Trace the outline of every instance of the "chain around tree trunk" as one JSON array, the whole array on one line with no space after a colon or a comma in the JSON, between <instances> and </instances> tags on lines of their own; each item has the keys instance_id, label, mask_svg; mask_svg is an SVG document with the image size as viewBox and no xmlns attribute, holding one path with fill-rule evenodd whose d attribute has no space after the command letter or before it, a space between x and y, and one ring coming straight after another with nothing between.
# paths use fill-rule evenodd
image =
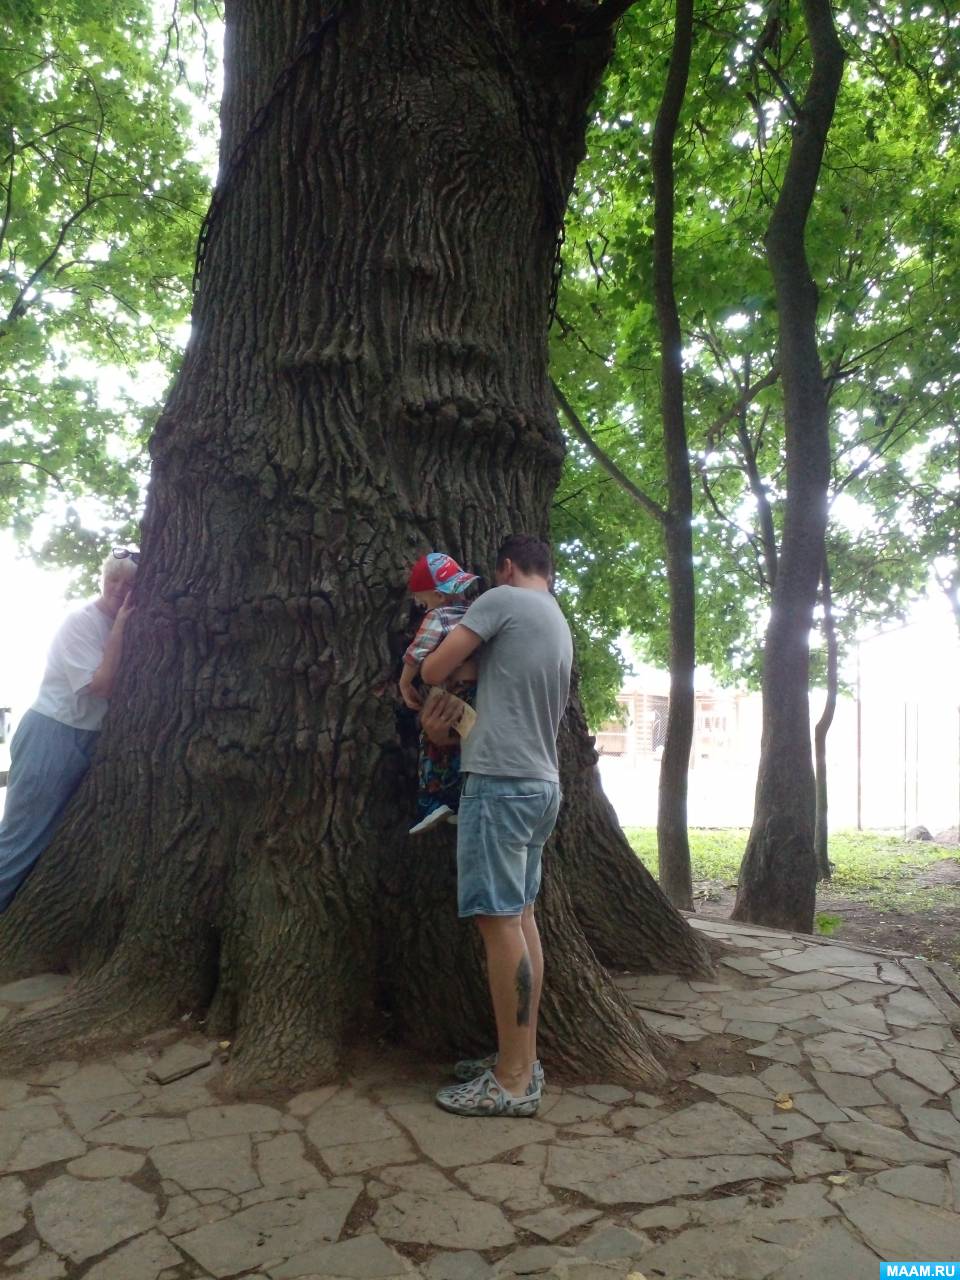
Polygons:
<instances>
[{"instance_id":1,"label":"chain around tree trunk","mask_svg":"<svg viewBox=\"0 0 960 1280\"><path fill-rule=\"evenodd\" d=\"M243 138L234 150L214 191L210 206L199 231L191 291L196 294L211 238L220 216L224 202L276 106L282 99L302 64L320 51L325 37L341 16L342 5L338 4L322 23L302 38L292 59L277 76L269 96L256 112ZM522 129L533 151L545 197L547 216L558 226L547 311L548 328L554 321L563 269L562 251L565 239L564 214L566 200L551 166L532 116L523 78L517 70L502 34L494 22L489 22L492 41L509 72Z\"/></svg>"},{"instance_id":2,"label":"chain around tree trunk","mask_svg":"<svg viewBox=\"0 0 960 1280\"><path fill-rule=\"evenodd\" d=\"M510 81L522 132L532 151L539 175L545 203L545 216L556 229L555 255L551 271L550 288L547 304L547 326L551 325L555 317L563 268L562 252L565 236L564 222L567 198L544 144L545 128L536 123L529 99L527 79L517 66L503 33L495 20L483 9L483 15L490 38Z\"/></svg>"},{"instance_id":3,"label":"chain around tree trunk","mask_svg":"<svg viewBox=\"0 0 960 1280\"><path fill-rule=\"evenodd\" d=\"M212 234L218 222L225 201L235 181L245 166L251 151L276 107L292 83L301 66L320 51L326 36L341 17L342 3L338 3L318 26L305 34L298 44L293 57L277 76L268 97L255 113L244 136L231 155L215 188L198 236L191 292L196 295Z\"/></svg>"}]
</instances>

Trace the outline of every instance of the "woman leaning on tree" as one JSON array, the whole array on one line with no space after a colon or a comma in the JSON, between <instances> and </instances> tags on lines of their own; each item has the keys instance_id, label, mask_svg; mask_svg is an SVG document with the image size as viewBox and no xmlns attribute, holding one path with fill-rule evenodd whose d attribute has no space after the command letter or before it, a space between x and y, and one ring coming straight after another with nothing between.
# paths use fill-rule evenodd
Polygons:
<instances>
[{"instance_id":1,"label":"woman leaning on tree","mask_svg":"<svg viewBox=\"0 0 960 1280\"><path fill-rule=\"evenodd\" d=\"M139 563L139 553L117 548L103 564L101 594L68 616L53 638L39 695L21 720L11 744L11 759L4 812L0 824L0 912L4 912L52 837L61 814L89 766L122 656L125 626L135 607L127 601Z\"/></svg>"}]
</instances>

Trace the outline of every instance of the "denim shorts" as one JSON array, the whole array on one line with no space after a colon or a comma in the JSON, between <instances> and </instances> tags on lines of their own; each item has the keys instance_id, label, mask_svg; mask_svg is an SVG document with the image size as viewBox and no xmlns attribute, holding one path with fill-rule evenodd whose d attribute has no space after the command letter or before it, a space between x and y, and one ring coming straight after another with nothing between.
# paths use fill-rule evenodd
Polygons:
<instances>
[{"instance_id":1,"label":"denim shorts","mask_svg":"<svg viewBox=\"0 0 960 1280\"><path fill-rule=\"evenodd\" d=\"M466 774L460 802L457 847L459 916L516 916L535 901L540 886L542 849L555 824L560 802L559 783L537 779Z\"/></svg>"}]
</instances>

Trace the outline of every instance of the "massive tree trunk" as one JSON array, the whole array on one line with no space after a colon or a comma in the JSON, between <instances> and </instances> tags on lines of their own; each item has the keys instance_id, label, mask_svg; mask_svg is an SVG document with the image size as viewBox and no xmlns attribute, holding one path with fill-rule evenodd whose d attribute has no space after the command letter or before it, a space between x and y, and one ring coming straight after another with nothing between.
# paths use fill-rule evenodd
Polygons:
<instances>
[{"instance_id":1,"label":"massive tree trunk","mask_svg":"<svg viewBox=\"0 0 960 1280\"><path fill-rule=\"evenodd\" d=\"M583 146L587 106L612 48L597 9L589 9L590 31L550 26L539 4L354 0L309 30L315 8L300 0L228 2L221 177L206 234L193 332L180 376L151 441L153 469L127 661L95 762L57 838L0 926L0 971L9 976L69 965L81 979L68 1004L4 1026L3 1066L42 1056L65 1041L138 1033L188 1010L208 1012L208 1027L233 1039L235 1083L316 1081L335 1073L344 1042L390 1016L397 1035L435 1054L480 1047L492 1029L473 930L455 921L452 828L408 841L415 785L412 752L398 717L395 678L409 622L402 583L414 556L439 546L488 576L498 539L515 528L544 533L563 454L547 381L546 320L562 211ZM545 1058L557 1069L631 1077L655 1074L659 1039L633 1020L597 961L689 973L707 970L707 952L630 852L596 783L595 759L575 703L563 729L564 812L549 851L541 916L550 966L543 1013Z\"/></svg>"},{"instance_id":2,"label":"massive tree trunk","mask_svg":"<svg viewBox=\"0 0 960 1280\"><path fill-rule=\"evenodd\" d=\"M661 345L661 403L669 510L664 525L666 564L670 595L670 691L666 735L659 779L657 834L660 886L678 908L693 910L692 877L687 822L688 775L695 722L695 592L692 531L693 501L685 418L681 328L674 287L674 215L675 199L674 144L689 75L693 20L693 0L676 0L672 54L654 130L651 157L654 192L653 275L655 309Z\"/></svg>"},{"instance_id":3,"label":"massive tree trunk","mask_svg":"<svg viewBox=\"0 0 960 1280\"><path fill-rule=\"evenodd\" d=\"M754 818L742 864L734 919L810 931L813 925L817 868L814 846L815 794L809 718L809 639L824 553L830 461L828 410L816 337L817 290L805 255L805 226L814 196L827 137L842 79L843 57L828 0L804 0L803 11L813 59L811 78L797 114L786 172L766 237L767 256L775 288L779 321L779 353L784 392L787 487L781 548L765 644L763 675L763 726Z\"/></svg>"}]
</instances>

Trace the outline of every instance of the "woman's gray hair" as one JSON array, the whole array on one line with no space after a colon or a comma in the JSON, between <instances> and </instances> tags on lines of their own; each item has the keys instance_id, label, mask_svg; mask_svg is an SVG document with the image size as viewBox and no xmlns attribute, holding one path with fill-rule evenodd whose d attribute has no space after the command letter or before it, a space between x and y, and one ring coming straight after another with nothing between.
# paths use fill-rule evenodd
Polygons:
<instances>
[{"instance_id":1,"label":"woman's gray hair","mask_svg":"<svg viewBox=\"0 0 960 1280\"><path fill-rule=\"evenodd\" d=\"M130 557L118 558L111 552L104 560L101 571L103 580L115 577L121 577L133 578L137 571L137 565Z\"/></svg>"}]
</instances>

